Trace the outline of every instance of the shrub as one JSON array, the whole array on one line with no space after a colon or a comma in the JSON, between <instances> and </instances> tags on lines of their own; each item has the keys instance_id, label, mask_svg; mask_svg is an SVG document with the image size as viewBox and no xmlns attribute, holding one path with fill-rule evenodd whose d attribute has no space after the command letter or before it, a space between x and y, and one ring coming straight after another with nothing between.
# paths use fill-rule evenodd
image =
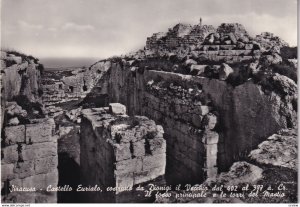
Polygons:
<instances>
[{"instance_id":1,"label":"shrub","mask_svg":"<svg viewBox=\"0 0 300 207\"><path fill-rule=\"evenodd\" d=\"M15 64L16 64L18 63L14 60L5 60L6 66L7 67L9 67Z\"/></svg>"},{"instance_id":2,"label":"shrub","mask_svg":"<svg viewBox=\"0 0 300 207\"><path fill-rule=\"evenodd\" d=\"M297 47L282 47L280 51L280 55L281 55L283 59L297 59Z\"/></svg>"},{"instance_id":3,"label":"shrub","mask_svg":"<svg viewBox=\"0 0 300 207\"><path fill-rule=\"evenodd\" d=\"M297 70L292 66L291 65L284 62L281 64L271 65L272 70L274 73L278 73L287 77L288 77L293 80L297 83Z\"/></svg>"},{"instance_id":4,"label":"shrub","mask_svg":"<svg viewBox=\"0 0 300 207\"><path fill-rule=\"evenodd\" d=\"M44 68L43 64L39 64L37 67L38 70L40 71L41 75L43 74L45 69Z\"/></svg>"},{"instance_id":5,"label":"shrub","mask_svg":"<svg viewBox=\"0 0 300 207\"><path fill-rule=\"evenodd\" d=\"M13 98L14 102L15 100L17 104L22 107L22 109L26 110L28 114L28 117L29 119L34 118L44 118L44 116L42 108L43 108L42 104L41 104L37 102L31 102L28 98L27 96L23 95L18 95ZM40 113L36 115L32 112L35 110L36 110Z\"/></svg>"}]
</instances>

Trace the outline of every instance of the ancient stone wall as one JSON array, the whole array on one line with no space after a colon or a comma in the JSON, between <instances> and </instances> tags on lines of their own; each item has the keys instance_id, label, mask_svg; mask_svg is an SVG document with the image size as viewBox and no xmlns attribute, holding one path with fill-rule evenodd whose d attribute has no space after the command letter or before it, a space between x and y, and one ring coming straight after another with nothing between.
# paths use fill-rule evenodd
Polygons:
<instances>
[{"instance_id":1,"label":"ancient stone wall","mask_svg":"<svg viewBox=\"0 0 300 207\"><path fill-rule=\"evenodd\" d=\"M97 186L101 186L103 192L90 192L82 194L85 202L128 202L137 196L129 196L125 189L140 184L153 180L165 174L166 156L166 143L163 137L163 130L161 126L156 125L154 121L142 116L129 117L125 115L126 110L125 106L118 104L111 104L110 108L100 108L84 109L82 112L83 116L81 126L81 152L80 156L81 168L81 179L83 185ZM106 187L117 187L118 191L106 191Z\"/></svg>"},{"instance_id":2,"label":"ancient stone wall","mask_svg":"<svg viewBox=\"0 0 300 207\"><path fill-rule=\"evenodd\" d=\"M54 203L57 201L56 192L46 191L48 186L57 187L58 181L58 173L57 168L58 164L57 147L57 136L54 135L54 130L55 124L53 119L49 119L44 119L32 120L31 124L8 126L4 128L4 136L2 137L1 154L1 198L2 202L27 203ZM11 191L15 189L19 191Z\"/></svg>"},{"instance_id":3,"label":"ancient stone wall","mask_svg":"<svg viewBox=\"0 0 300 207\"><path fill-rule=\"evenodd\" d=\"M158 79L180 83L184 86L191 87L196 83L201 85L203 93L207 95L210 99L214 108L218 113L219 117L218 130L220 134L220 139L218 145L218 167L224 169L231 165L233 160L237 160L243 156L243 152L247 152L257 146L266 137L282 128L293 127L293 123L296 123L297 117L295 109L292 109L292 103L293 95L288 95L276 94L275 92L267 93L263 91L262 87L252 82L247 82L235 88L227 84L223 81L198 77L177 74L158 71L150 71L145 74L146 80L153 80Z\"/></svg>"},{"instance_id":4,"label":"ancient stone wall","mask_svg":"<svg viewBox=\"0 0 300 207\"><path fill-rule=\"evenodd\" d=\"M128 107L128 113L131 115L138 114L145 115L163 126L165 130L167 145L167 163L168 167L167 178L170 182L193 182L200 181L208 177L216 175L217 171L216 165L217 159L217 146L219 135L214 129L217 121L217 116L213 113L213 107L209 106L209 98L203 94L201 88L194 88L198 86L192 84L188 87L184 85L172 85L173 80L171 79L164 82L163 78L158 78L150 79L156 75L149 71L142 71L137 68L133 67L129 70L117 63L112 63L112 67L107 77L99 82L97 88L91 92L94 99L101 99L105 93L109 102L120 102L124 104ZM191 176L181 176L183 172L188 172Z\"/></svg>"},{"instance_id":5,"label":"ancient stone wall","mask_svg":"<svg viewBox=\"0 0 300 207\"><path fill-rule=\"evenodd\" d=\"M49 108L49 113L52 113L50 107L54 104L77 100L84 98L95 86L99 79L101 79L110 66L110 61L105 61L101 62L98 62L86 69L82 69L78 71L73 73L69 76L63 76L63 71L56 72L64 77L60 80L54 80L47 77L43 77L44 84L42 86L43 94L42 98L47 110Z\"/></svg>"},{"instance_id":6,"label":"ancient stone wall","mask_svg":"<svg viewBox=\"0 0 300 207\"><path fill-rule=\"evenodd\" d=\"M146 44L146 48L148 49L157 50L162 50L166 49L170 50L182 47L182 48L192 46L190 45L195 45L200 44L204 41L205 37L209 34L215 32L215 28L213 26L209 25L196 25L194 26L182 24L178 24L172 28L171 27L167 33L157 33L153 34L153 36L147 38Z\"/></svg>"},{"instance_id":7,"label":"ancient stone wall","mask_svg":"<svg viewBox=\"0 0 300 207\"><path fill-rule=\"evenodd\" d=\"M166 132L167 146L167 176L169 182L174 183L188 183L199 182L209 177L214 177L217 173L217 158L219 135L214 129L217 123L217 117L213 111L213 107L206 105L210 102L204 98L201 90L196 85L192 88L186 88L174 82L151 80L147 84L144 94L143 105L141 113L155 120L159 123L163 125ZM189 176L182 176L183 173L189 173Z\"/></svg>"},{"instance_id":8,"label":"ancient stone wall","mask_svg":"<svg viewBox=\"0 0 300 207\"><path fill-rule=\"evenodd\" d=\"M164 127L167 141L167 146L173 146L167 149L167 165L171 164L175 159L175 154L182 153L185 147L179 142L177 150L174 146L178 139L184 140L185 145L187 149L191 149L195 146L196 138L201 140L203 131L201 128L201 123L206 114L211 112L218 116L218 124L213 131L217 131L219 135L217 154L217 165L220 170L226 170L233 162L243 156L243 152L247 152L257 146L264 138L269 136L282 128L292 127L293 123L296 123L296 112L292 105L293 99L293 95L285 95L275 92L266 92L261 86L249 81L236 87L230 85L224 81L193 76L160 71L149 71L134 67L124 64L113 63L106 78L98 82L97 87L98 90L92 90L91 94L96 99L97 95L99 100L105 95L108 102L119 102L125 104L128 108L128 113L132 115L137 114L149 116ZM183 92L194 91L198 90L201 95L202 99L201 105L196 106L197 102L192 99L194 94L187 98ZM204 156L205 152L202 150L204 146L202 142L195 151L203 153L198 159L195 152L194 160L199 164L204 166L205 160L200 161ZM193 135L187 130L188 128L201 129L200 135ZM186 150L186 156L182 156L182 160L186 161L194 159L186 159L191 155L190 151ZM196 175L197 170L191 171L185 162L182 167ZM208 111L202 115L201 108L207 107ZM178 88L174 91L172 91L171 83ZM167 171L167 177L177 171L173 171L169 173ZM198 115L200 115L196 124L194 119ZM152 88L147 86L152 82L154 84ZM204 169L197 168L200 172ZM184 169L179 171L183 173ZM178 170L180 165L177 165Z\"/></svg>"}]
</instances>

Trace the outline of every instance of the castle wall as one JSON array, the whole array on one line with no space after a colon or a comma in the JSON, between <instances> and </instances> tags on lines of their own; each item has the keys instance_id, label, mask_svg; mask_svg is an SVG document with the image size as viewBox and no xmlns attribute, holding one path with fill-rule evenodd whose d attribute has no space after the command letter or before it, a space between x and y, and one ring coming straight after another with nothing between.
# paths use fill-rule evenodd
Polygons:
<instances>
[{"instance_id":1,"label":"castle wall","mask_svg":"<svg viewBox=\"0 0 300 207\"><path fill-rule=\"evenodd\" d=\"M196 93L198 98L206 99L200 90L196 90L189 94L189 87L175 88L172 92L163 87L156 90L155 84L160 84L160 81L155 82L153 87L145 85L156 75L149 71L142 71L133 67L128 71L116 63L112 63L110 74L107 78L100 81L97 88L93 90L90 96L101 98L104 94L108 94L108 102L120 102L126 105L128 109L128 113L132 115L139 114L147 116L163 126L167 143L167 178L169 182L179 183L178 182L186 183L200 181L206 178L215 176L217 172L216 164L217 160L217 146L219 135L214 129L216 122L216 115L212 113L213 108L200 101L196 102L194 100ZM214 125L210 128L207 126L210 119L215 119ZM191 176L182 176L183 172L188 172ZM188 96L183 99L182 98L183 93Z\"/></svg>"},{"instance_id":2,"label":"castle wall","mask_svg":"<svg viewBox=\"0 0 300 207\"><path fill-rule=\"evenodd\" d=\"M36 123L13 126L8 126L4 128L3 144L1 150L1 190L2 188L1 198L2 202L9 203L11 202L16 203L53 203L57 202L56 192L46 192L48 186L57 187L58 181L58 172L57 168L58 164L57 147L57 137L53 133L55 125L53 119L39 119L34 122ZM23 191L10 191L14 189L20 189Z\"/></svg>"},{"instance_id":3,"label":"castle wall","mask_svg":"<svg viewBox=\"0 0 300 207\"><path fill-rule=\"evenodd\" d=\"M153 119L164 127L167 143L167 161L167 166L171 165L176 162L181 164L173 164L181 173L188 172L193 174L199 179L200 172L204 172L205 160L205 151L203 151L204 145L199 142L195 150L193 159L190 159L192 154L188 149L192 149L200 138L203 131L201 127L202 118L206 115L202 114L195 125L195 117L197 113L191 112L195 109L201 112L201 107L208 107L208 112L217 115L218 121L216 128L210 131L216 131L219 135L217 152L214 152L212 157L217 153L217 167L222 171L227 169L236 160L243 156L243 152L249 151L255 147L265 138L282 128L287 128L292 123L296 123L296 112L292 109L291 96L282 97L274 92L266 94L260 86L249 81L235 88L224 81L168 72L158 71L148 71L141 68L131 67L125 64L122 66L117 63L113 63L106 78L98 82L97 89L102 88L99 90L90 92L94 98L107 95L108 102L119 102L127 106L129 115L139 114L145 115ZM195 89L196 85L203 95L201 105L196 106L192 95L188 98L181 93L190 89ZM153 91L146 84L154 80L154 86L164 82L175 83L182 88L177 91L171 92L169 87L163 87ZM201 135L193 135L188 130L189 127L202 130ZM180 153L183 155L180 162L175 161L176 154ZM176 173L176 170L165 173L168 176ZM171 180L179 180L184 178L178 174L178 179ZM201 156L196 157L196 152L201 154ZM190 170L192 166L196 166L194 170ZM252 101L254 97L257 101ZM188 167L186 162L190 162Z\"/></svg>"}]
</instances>

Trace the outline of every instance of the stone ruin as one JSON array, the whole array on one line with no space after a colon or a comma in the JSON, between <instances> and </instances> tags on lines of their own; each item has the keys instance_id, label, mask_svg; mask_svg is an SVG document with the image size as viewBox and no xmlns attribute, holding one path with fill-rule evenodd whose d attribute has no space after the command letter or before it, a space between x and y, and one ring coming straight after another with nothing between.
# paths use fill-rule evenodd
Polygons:
<instances>
[{"instance_id":1,"label":"stone ruin","mask_svg":"<svg viewBox=\"0 0 300 207\"><path fill-rule=\"evenodd\" d=\"M138 198L133 190L127 191L125 189L132 189L133 186L142 185L149 181L154 181L165 175L166 157L166 142L163 137L164 131L160 125L156 125L154 121L142 116L138 116L130 117L126 115L126 110L125 106L117 103L112 103L109 107L85 109L82 112L83 119L81 125L80 153L81 167L81 183L85 186L101 186L104 192L91 192L83 193L83 202L137 202L134 198ZM118 189L111 192L106 190L107 187L112 187ZM142 195L142 201L146 195Z\"/></svg>"},{"instance_id":2,"label":"stone ruin","mask_svg":"<svg viewBox=\"0 0 300 207\"><path fill-rule=\"evenodd\" d=\"M196 45L201 43L208 34L215 32L215 28L211 25L197 25L193 26L184 24L178 24L172 28L171 27L167 33L155 33L152 37L148 37L146 43L146 48L148 49L155 50L166 49L171 50L180 47L187 47L191 45Z\"/></svg>"},{"instance_id":3,"label":"stone ruin","mask_svg":"<svg viewBox=\"0 0 300 207\"><path fill-rule=\"evenodd\" d=\"M1 190L2 188L1 198L2 202L13 203L53 203L57 202L56 192L47 191L48 186L56 187L58 183L58 170L57 141L58 137L54 133L55 124L53 119L46 118L44 119L40 119L32 120L32 123L28 124L21 124L13 126L9 126L4 129L3 144L1 150ZM15 188L18 190L11 192Z\"/></svg>"},{"instance_id":4,"label":"stone ruin","mask_svg":"<svg viewBox=\"0 0 300 207\"><path fill-rule=\"evenodd\" d=\"M194 26L178 24L166 34L158 33L147 39L146 48L131 55L99 61L85 70L78 71L67 77L57 80L52 80L40 87L40 72L33 60L28 62L15 56L0 54L10 61L17 63L5 68L4 95L9 101L10 96L23 94L33 102L41 98L46 106L45 116L56 118L55 126L52 118L37 118L28 117L29 112L19 107L15 107L16 113L2 112L2 119L4 124L2 140L2 202L52 202L61 201L54 192L37 191L29 193L8 191L10 186L15 185L27 187L34 183L44 190L48 185L57 186L62 169L69 173L57 160L60 152L68 153L72 150L76 164L74 169L80 171L80 185L91 187L99 185L103 192L82 192L71 195L80 198L84 202L152 202L153 198L146 198L144 194L135 190L125 191L125 187L147 186L150 182L158 185L173 184L190 184L201 183L207 179L214 179L220 172L228 170L241 153L247 153L272 134L283 128L294 128L297 118L296 111L297 85L286 76L275 73L267 80L276 90L270 91L252 80L253 76L236 86L231 85L226 79L235 72L228 64L244 62L249 62L255 73L261 69L261 56L271 63L265 53L279 56L277 63L282 61L277 49L272 46L285 44L272 35L267 33L252 39L241 24L223 24L216 29L202 24ZM172 58L177 57L184 67L191 69L188 74L163 69L176 65L166 64L164 68L149 61L156 55L163 57L172 63ZM79 149L58 149L59 140L68 137L80 138L80 143L68 142ZM77 109L67 110L56 106L60 103L83 100ZM207 67L217 70L217 77L206 75ZM5 108L17 105L6 102L1 106ZM29 79L25 87L21 86L25 79ZM42 97L37 96L40 88L43 92ZM63 117L64 121L56 121ZM109 192L106 187L113 188ZM1 59L1 64L7 63ZM33 110L33 114L40 113ZM293 150L290 154L296 155Z\"/></svg>"}]
</instances>

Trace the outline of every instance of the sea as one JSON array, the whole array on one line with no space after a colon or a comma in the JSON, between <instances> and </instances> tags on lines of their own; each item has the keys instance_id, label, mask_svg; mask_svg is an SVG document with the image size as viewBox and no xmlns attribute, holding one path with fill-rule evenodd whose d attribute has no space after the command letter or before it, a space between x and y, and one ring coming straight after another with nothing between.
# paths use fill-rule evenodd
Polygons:
<instances>
[{"instance_id":1,"label":"sea","mask_svg":"<svg viewBox=\"0 0 300 207\"><path fill-rule=\"evenodd\" d=\"M60 58L62 57L56 58L52 58L39 58L40 60L39 62L45 66L43 67L47 70L59 70L64 69L79 68L88 67L98 61L102 59L100 58Z\"/></svg>"}]
</instances>

